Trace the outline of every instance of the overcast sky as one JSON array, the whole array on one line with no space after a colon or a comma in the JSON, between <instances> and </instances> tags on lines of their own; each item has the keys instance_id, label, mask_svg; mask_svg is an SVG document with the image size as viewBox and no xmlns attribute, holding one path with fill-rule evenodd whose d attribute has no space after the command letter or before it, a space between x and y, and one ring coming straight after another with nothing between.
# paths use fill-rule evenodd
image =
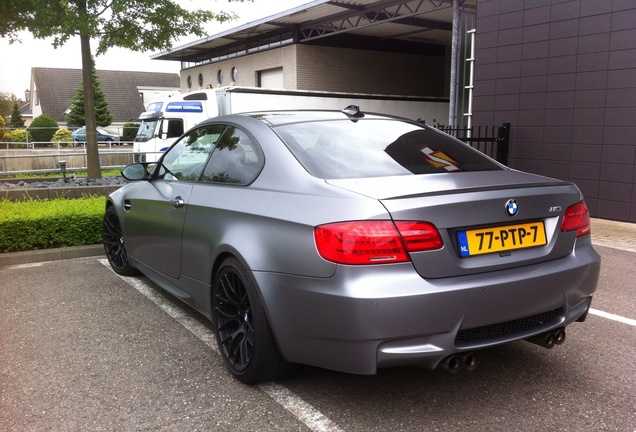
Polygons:
<instances>
[{"instance_id":1,"label":"overcast sky","mask_svg":"<svg viewBox=\"0 0 636 432\"><path fill-rule=\"evenodd\" d=\"M52 45L52 39L36 40L27 32L23 32L21 36L22 43L9 44L8 39L0 39L0 93L12 93L24 100L24 92L30 85L31 67L74 68L81 69L80 43L78 37L72 39L62 47L54 49ZM240 16L237 21L221 25L217 23L210 23L207 28L210 35L253 21L311 2L313 0L253 0L253 3L201 0L176 0L188 9L204 8L210 5L214 5L215 10L233 11ZM125 70L180 73L180 61L170 61L150 60L151 53L138 53L125 49L113 48L105 54L96 58L96 69ZM172 46L177 47L198 39L195 35L175 42ZM97 43L93 42L91 46L94 52Z\"/></svg>"}]
</instances>

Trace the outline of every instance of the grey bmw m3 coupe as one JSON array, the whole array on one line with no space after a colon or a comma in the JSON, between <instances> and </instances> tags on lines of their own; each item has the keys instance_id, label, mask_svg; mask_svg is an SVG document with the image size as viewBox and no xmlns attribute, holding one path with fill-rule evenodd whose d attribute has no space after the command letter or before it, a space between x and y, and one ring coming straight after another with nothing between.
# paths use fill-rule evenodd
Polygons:
<instances>
[{"instance_id":1,"label":"grey bmw m3 coupe","mask_svg":"<svg viewBox=\"0 0 636 432\"><path fill-rule=\"evenodd\" d=\"M564 341L566 326L586 318L599 277L600 259L592 247L588 209L576 184L514 170L498 163L460 141L420 122L366 113L351 107L342 111L286 111L237 114L208 119L187 132L155 163L131 164L121 172L130 183L108 196L103 224L104 250L114 271L122 275L143 274L211 320L222 357L230 372L242 382L253 383L280 378L297 363L357 374L375 374L379 368L409 365L450 370L474 369L479 349L524 339L549 348Z\"/></svg>"}]
</instances>

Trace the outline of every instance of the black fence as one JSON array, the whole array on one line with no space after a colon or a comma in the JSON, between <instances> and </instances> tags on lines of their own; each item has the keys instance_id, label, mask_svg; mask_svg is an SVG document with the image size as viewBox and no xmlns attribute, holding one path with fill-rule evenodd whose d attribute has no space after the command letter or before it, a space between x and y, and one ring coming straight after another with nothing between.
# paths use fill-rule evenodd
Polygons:
<instances>
[{"instance_id":1,"label":"black fence","mask_svg":"<svg viewBox=\"0 0 636 432\"><path fill-rule=\"evenodd\" d=\"M437 128L465 142L471 146L501 163L507 166L508 160L509 141L510 131L510 123L503 123L503 126L481 126L469 128L451 128L439 124Z\"/></svg>"}]
</instances>

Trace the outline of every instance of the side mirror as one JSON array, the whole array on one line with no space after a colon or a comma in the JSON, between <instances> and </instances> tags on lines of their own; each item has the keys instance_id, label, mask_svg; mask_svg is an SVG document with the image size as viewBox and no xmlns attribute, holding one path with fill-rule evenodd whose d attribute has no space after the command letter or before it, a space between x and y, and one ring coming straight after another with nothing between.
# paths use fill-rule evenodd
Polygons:
<instances>
[{"instance_id":1,"label":"side mirror","mask_svg":"<svg viewBox=\"0 0 636 432\"><path fill-rule=\"evenodd\" d=\"M121 173L123 178L129 181L137 181L144 180L149 178L148 163L135 163L126 166L122 169Z\"/></svg>"}]
</instances>

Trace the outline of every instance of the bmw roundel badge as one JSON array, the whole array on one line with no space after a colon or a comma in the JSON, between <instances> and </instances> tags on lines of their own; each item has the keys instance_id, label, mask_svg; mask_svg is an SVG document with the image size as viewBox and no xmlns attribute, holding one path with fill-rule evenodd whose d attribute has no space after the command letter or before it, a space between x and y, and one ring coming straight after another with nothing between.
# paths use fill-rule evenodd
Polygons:
<instances>
[{"instance_id":1,"label":"bmw roundel badge","mask_svg":"<svg viewBox=\"0 0 636 432\"><path fill-rule=\"evenodd\" d=\"M506 202L505 206L506 214L510 217L515 217L518 212L518 207L517 202L515 199L511 199Z\"/></svg>"}]
</instances>

